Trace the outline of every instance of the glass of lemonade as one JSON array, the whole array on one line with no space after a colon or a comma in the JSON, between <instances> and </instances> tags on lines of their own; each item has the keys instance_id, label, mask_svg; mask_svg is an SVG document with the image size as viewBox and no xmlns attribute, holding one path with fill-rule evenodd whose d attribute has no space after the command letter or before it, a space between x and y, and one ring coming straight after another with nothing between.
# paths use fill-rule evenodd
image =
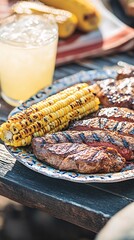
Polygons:
<instances>
[{"instance_id":1,"label":"glass of lemonade","mask_svg":"<svg viewBox=\"0 0 134 240\"><path fill-rule=\"evenodd\" d=\"M30 15L13 15L2 21L0 25L0 72L1 94L2 98L8 103L14 106L17 106L24 101L36 93L41 89L51 84L53 76L56 56L58 36L58 29L54 19L49 15L40 15L32 14Z\"/></svg>"}]
</instances>

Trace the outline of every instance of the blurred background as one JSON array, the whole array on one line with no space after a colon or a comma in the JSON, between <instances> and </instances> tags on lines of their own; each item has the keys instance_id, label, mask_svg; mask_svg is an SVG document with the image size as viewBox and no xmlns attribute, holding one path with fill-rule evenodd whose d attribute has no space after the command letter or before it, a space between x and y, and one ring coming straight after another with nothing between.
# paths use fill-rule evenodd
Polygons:
<instances>
[{"instance_id":1,"label":"blurred background","mask_svg":"<svg viewBox=\"0 0 134 240\"><path fill-rule=\"evenodd\" d=\"M47 239L54 240L91 240L95 238L95 233L93 233L81 228L63 221L59 220L48 215L47 214L36 209L32 209L28 208L1 196L0 197L0 240L43 240ZM134 0L129 1L119 0L121 1L115 0L103 0L104 5L118 17L121 21L125 23L131 27L134 27ZM6 15L7 8L5 4L5 10L3 3L8 3L8 0L0 0L0 10L3 11L3 16ZM125 2L131 2L131 7L126 8Z\"/></svg>"},{"instance_id":2,"label":"blurred background","mask_svg":"<svg viewBox=\"0 0 134 240\"><path fill-rule=\"evenodd\" d=\"M93 240L95 236L95 233L93 233L81 228L74 225L61 220L55 218L43 212L36 209L32 209L21 205L4 197L0 196L0 240L56 240Z\"/></svg>"}]
</instances>

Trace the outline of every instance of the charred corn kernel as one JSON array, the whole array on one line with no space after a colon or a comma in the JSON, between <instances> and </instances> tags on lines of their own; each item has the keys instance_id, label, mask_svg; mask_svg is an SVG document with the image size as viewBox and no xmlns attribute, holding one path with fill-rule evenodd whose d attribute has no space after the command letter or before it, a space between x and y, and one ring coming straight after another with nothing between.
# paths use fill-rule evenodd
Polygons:
<instances>
[{"instance_id":1,"label":"charred corn kernel","mask_svg":"<svg viewBox=\"0 0 134 240\"><path fill-rule=\"evenodd\" d=\"M65 103L64 102L62 101L58 103L58 107L57 108L57 103L54 104L55 107L52 108L52 105L51 108L52 112L51 113L47 115L44 112L44 115L42 115L42 119L40 121L40 115L37 122L34 122L28 126L25 126L26 128L24 129L24 125L21 131L20 129L20 135L21 133L22 137L28 135L29 135L30 132L33 133L44 126L45 126L49 123L55 120L56 119L60 118L65 115L65 117L68 112L72 112L72 109L78 108L78 106L80 106L85 103L90 101L92 94L90 94L88 90L88 94L83 97L80 98L83 94L83 91L80 91L81 94L79 95L79 100L73 98L71 103L70 101L70 97L69 95L67 101L65 98ZM66 105L64 104L68 102L71 105L64 106ZM86 94L86 91L88 89L85 89L84 93ZM78 94L75 95L78 97ZM91 101L90 105L92 103ZM42 120L43 118L43 122ZM36 118L37 120L37 117Z\"/></svg>"},{"instance_id":2,"label":"charred corn kernel","mask_svg":"<svg viewBox=\"0 0 134 240\"><path fill-rule=\"evenodd\" d=\"M84 116L99 109L99 100L90 90L90 85L82 83L69 88L46 99L34 105L22 112L17 114L10 118L9 118L7 122L2 124L0 128L0 135L2 140L8 145L15 146L15 147L28 145L31 143L32 137L42 136L49 132L53 132L61 130L69 125L70 121L80 119Z\"/></svg>"},{"instance_id":3,"label":"charred corn kernel","mask_svg":"<svg viewBox=\"0 0 134 240\"><path fill-rule=\"evenodd\" d=\"M53 112L53 113L57 110L62 109L60 108L66 106L66 98L68 99L68 103L71 103L72 101L77 99L77 97L79 97L83 96L83 91L80 90L84 89L84 93L88 93L89 89L87 89L87 85L88 86L85 82L84 84L77 84L76 86L68 88L70 89L70 92L67 88L66 91L64 91L60 92L61 93L56 94L54 99L52 99L52 97L47 98L47 99L36 104L35 104L29 108L24 111L23 110L23 119L27 119L27 124L30 125L37 120L41 119L49 114ZM10 127L10 131L12 125L15 127L15 125L18 130L20 130L27 126L28 125L24 125L24 120L21 120L22 114L22 113L20 113L21 117L19 119L19 114L15 114L17 115L17 117L15 116L11 117L8 121L8 127L6 123L3 124L3 129L5 125L5 129ZM53 102L53 104L51 104L51 108L48 104L48 102L51 103ZM75 98L74 96L73 92L74 94L75 92ZM36 108L36 114L35 111L34 111ZM64 93L64 92L65 92L65 96ZM33 113L32 111L33 108ZM17 125L16 123L17 121Z\"/></svg>"},{"instance_id":4,"label":"charred corn kernel","mask_svg":"<svg viewBox=\"0 0 134 240\"><path fill-rule=\"evenodd\" d=\"M82 83L84 84L78 84L69 88L68 88L64 91L59 92L59 93L55 95L54 94L55 98L52 98L51 96L46 99L45 100L33 105L27 109L26 110L14 115L15 116L10 117L7 122L3 124L3 129L5 125L5 129L9 127L11 124L11 123L15 122L15 125L17 121L17 126L15 126L19 129L21 129L25 126L22 126L22 118L23 120L25 116L26 118L29 123L29 126L34 120L34 118L41 116L41 118L45 115L46 115L51 112L51 108L47 108L51 105L51 106L60 101L63 100L69 96L73 95L73 93L75 93L88 86L87 83ZM43 116L42 114L43 112Z\"/></svg>"},{"instance_id":5,"label":"charred corn kernel","mask_svg":"<svg viewBox=\"0 0 134 240\"><path fill-rule=\"evenodd\" d=\"M56 9L52 7L47 6L42 3L38 2L27 1L23 1L15 3L12 8L13 12L17 13L18 14L33 14L31 13L40 14L52 14L55 19L58 25L58 27L59 37L64 38L66 38L70 36L75 31L77 24L78 21L76 16L72 13L71 12L59 9Z\"/></svg>"},{"instance_id":6,"label":"charred corn kernel","mask_svg":"<svg viewBox=\"0 0 134 240\"><path fill-rule=\"evenodd\" d=\"M99 12L93 4L88 0L41 0L41 2L42 2L49 5L50 6L66 10L71 12L76 15L76 16L78 20L78 28L83 31L87 32L97 28L100 22L101 17Z\"/></svg>"}]
</instances>

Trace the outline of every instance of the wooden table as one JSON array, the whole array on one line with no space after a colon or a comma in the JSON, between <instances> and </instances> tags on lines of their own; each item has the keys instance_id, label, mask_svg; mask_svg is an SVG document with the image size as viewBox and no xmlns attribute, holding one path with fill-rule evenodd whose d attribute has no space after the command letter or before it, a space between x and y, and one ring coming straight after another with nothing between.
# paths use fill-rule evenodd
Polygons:
<instances>
[{"instance_id":1,"label":"wooden table","mask_svg":"<svg viewBox=\"0 0 134 240\"><path fill-rule=\"evenodd\" d=\"M40 209L56 217L67 221L97 233L113 215L130 203L134 201L134 187L133 189L134 180L131 180L123 182L103 184L99 183L85 184L75 183L63 180L60 180L47 177L32 171L21 164L15 158L10 155L2 143L0 145L0 194L27 206ZM95 68L102 67L106 65L113 66L118 60L123 60L132 63L132 58L131 53L125 55L121 54L110 58L97 59L91 64L93 65L88 64L89 67ZM81 70L90 70L77 64L70 64L70 65L57 68L55 72L55 79L61 78L68 75L73 74ZM0 118L1 122L6 120L7 116L12 109L13 108L0 99Z\"/></svg>"}]
</instances>

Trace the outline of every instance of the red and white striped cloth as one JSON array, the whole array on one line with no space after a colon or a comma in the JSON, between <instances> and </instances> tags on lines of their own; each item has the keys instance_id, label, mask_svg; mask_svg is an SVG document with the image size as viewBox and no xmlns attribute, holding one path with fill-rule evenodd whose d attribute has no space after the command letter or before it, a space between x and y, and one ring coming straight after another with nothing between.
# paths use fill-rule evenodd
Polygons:
<instances>
[{"instance_id":1,"label":"red and white striped cloth","mask_svg":"<svg viewBox=\"0 0 134 240\"><path fill-rule=\"evenodd\" d=\"M96 7L98 8L102 15L102 20L98 30L90 32L86 34L77 32L69 38L65 40L60 40L58 46L57 61L55 62L59 65L67 63L87 57L103 56L107 54L120 52L129 50L134 48L134 30L123 23L118 19L109 11L106 9L100 0L92 0ZM4 17L10 14L10 9L9 5L14 2L11 0L0 0L0 17Z\"/></svg>"}]
</instances>

